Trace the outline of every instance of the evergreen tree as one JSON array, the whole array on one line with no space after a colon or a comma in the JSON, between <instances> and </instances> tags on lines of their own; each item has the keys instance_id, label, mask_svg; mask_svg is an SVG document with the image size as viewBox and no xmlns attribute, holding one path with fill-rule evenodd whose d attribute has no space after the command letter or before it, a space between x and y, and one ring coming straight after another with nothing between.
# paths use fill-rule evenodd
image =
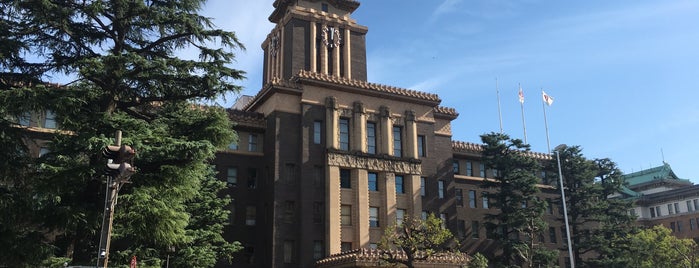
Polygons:
<instances>
[{"instance_id":1,"label":"evergreen tree","mask_svg":"<svg viewBox=\"0 0 699 268\"><path fill-rule=\"evenodd\" d=\"M167 257L180 267L212 267L217 259L227 258L240 246L222 240L222 225L227 221L226 198L216 198L224 184L217 182L210 164L216 150L236 140L224 109L194 105L196 101L213 99L240 89L233 81L243 78L243 72L229 67L235 49L242 48L234 33L215 28L210 20L197 14L205 0L158 1L104 0L76 1L0 0L0 27L4 38L0 43L0 113L0 135L2 168L0 172L0 242L0 266L17 267L51 266L66 261L72 265L95 265L106 185L102 173L105 161L100 155L100 150L110 143L115 130L123 130L123 142L137 149L135 164L140 170L121 191L116 211L110 266L125 266L133 254L139 257L139 267L160 267ZM45 140L49 152L39 157L32 155L23 137L32 134L17 124L27 113L44 114L48 111L54 114L61 130L28 137L32 140ZM178 58L176 54L186 48L194 48L200 53L197 59ZM61 86L49 84L55 76L64 76L73 80ZM43 117L32 116L40 122Z\"/></svg>"},{"instance_id":2,"label":"evergreen tree","mask_svg":"<svg viewBox=\"0 0 699 268\"><path fill-rule=\"evenodd\" d=\"M502 255L494 259L502 266L507 267L515 265L529 267L536 258L538 262L547 262L541 259L551 255L542 245L536 243L538 236L546 227L543 217L546 204L536 196L540 192L537 184L539 179L535 175L540 169L540 165L530 152L530 146L517 139L510 139L509 135L498 133L491 133L480 136L484 144L483 158L486 168L495 171L492 179L484 180L482 187L496 190L483 195L489 199L493 208L498 212L486 214L486 228L490 236L495 240L502 250Z\"/></svg>"},{"instance_id":3,"label":"evergreen tree","mask_svg":"<svg viewBox=\"0 0 699 268\"><path fill-rule=\"evenodd\" d=\"M617 168L615 163L607 159L590 160L584 157L579 146L565 147L559 153L565 193L567 200L566 204L571 235L573 253L576 266L585 267L589 266L594 267L602 266L607 267L625 267L626 256L619 254L627 245L626 237L633 229L635 217L629 215L627 210L631 208L631 201L615 198L609 198L613 195L619 193L624 184L621 171ZM546 170L558 170L557 161L553 160L549 164ZM597 256L592 259L587 259L583 256ZM560 198L556 203L561 204ZM559 221L564 222L562 216Z\"/></svg>"}]
</instances>

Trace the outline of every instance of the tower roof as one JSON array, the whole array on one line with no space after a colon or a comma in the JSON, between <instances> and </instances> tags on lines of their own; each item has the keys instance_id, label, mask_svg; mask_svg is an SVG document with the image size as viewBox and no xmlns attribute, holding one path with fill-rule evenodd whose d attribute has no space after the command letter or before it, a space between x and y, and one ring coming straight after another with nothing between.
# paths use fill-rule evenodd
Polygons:
<instances>
[{"instance_id":1,"label":"tower roof","mask_svg":"<svg viewBox=\"0 0 699 268\"><path fill-rule=\"evenodd\" d=\"M689 181L685 179L680 179L672 170L668 163L663 163L663 165L656 167L624 175L625 180L627 181L630 187L636 186L637 185L656 181L667 180L682 183L688 183Z\"/></svg>"},{"instance_id":2,"label":"tower roof","mask_svg":"<svg viewBox=\"0 0 699 268\"><path fill-rule=\"evenodd\" d=\"M311 2L309 3L318 2L322 0L275 0L273 4L275 9L269 18L270 22L278 23L285 13L288 7L298 3L298 1ZM355 11L359 7L360 3L358 1L350 0L324 0L329 4L341 10L351 13Z\"/></svg>"}]
</instances>

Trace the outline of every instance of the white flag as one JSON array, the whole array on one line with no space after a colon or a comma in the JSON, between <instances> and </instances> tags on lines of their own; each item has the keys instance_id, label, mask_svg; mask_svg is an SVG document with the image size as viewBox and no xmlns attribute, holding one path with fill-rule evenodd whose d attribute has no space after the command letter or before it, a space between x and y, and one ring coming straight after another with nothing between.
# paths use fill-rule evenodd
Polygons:
<instances>
[{"instance_id":1,"label":"white flag","mask_svg":"<svg viewBox=\"0 0 699 268\"><path fill-rule=\"evenodd\" d=\"M542 92L542 96L543 100L547 105L551 106L554 100L554 99L543 91Z\"/></svg>"},{"instance_id":2,"label":"white flag","mask_svg":"<svg viewBox=\"0 0 699 268\"><path fill-rule=\"evenodd\" d=\"M523 104L524 102L524 97L522 88L520 86L518 94L519 100L519 102Z\"/></svg>"}]
</instances>

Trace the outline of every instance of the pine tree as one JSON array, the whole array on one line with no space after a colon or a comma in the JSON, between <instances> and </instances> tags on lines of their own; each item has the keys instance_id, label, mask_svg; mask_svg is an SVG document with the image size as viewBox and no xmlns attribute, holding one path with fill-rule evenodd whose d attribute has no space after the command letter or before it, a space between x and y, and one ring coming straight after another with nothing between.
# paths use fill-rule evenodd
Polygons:
<instances>
[{"instance_id":1,"label":"pine tree","mask_svg":"<svg viewBox=\"0 0 699 268\"><path fill-rule=\"evenodd\" d=\"M607 267L625 267L626 257L622 252L628 246L627 235L633 232L635 218L627 213L631 206L631 201L610 197L619 192L624 184L621 171L617 168L615 163L608 159L600 159L590 160L584 157L580 146L571 146L559 151L565 193L567 200L566 204L570 227L574 260L577 266L585 267L589 266L594 267L602 266ZM548 166L548 170L557 170L558 166L555 161L551 161ZM597 256L591 259L583 256ZM564 222L563 217L559 221Z\"/></svg>"},{"instance_id":2,"label":"pine tree","mask_svg":"<svg viewBox=\"0 0 699 268\"><path fill-rule=\"evenodd\" d=\"M406 217L401 224L393 225L386 228L380 242L379 247L383 252L381 257L383 261L394 264L402 264L410 268L415 267L415 261L423 261L433 256L450 251L451 251L449 243L452 242L453 235L444 225L441 219L437 218L434 214L429 214L426 220L410 217Z\"/></svg>"},{"instance_id":3,"label":"pine tree","mask_svg":"<svg viewBox=\"0 0 699 268\"><path fill-rule=\"evenodd\" d=\"M529 146L518 139L510 139L509 135L498 133L491 133L480 136L484 144L483 159L487 168L493 170L495 175L490 179L484 180L482 187L495 190L483 195L490 200L492 205L498 212L486 214L486 227L490 236L495 240L502 250L502 255L496 258L500 265L507 267L514 265L530 266L535 259L540 262L546 262L540 258L551 254L546 254L547 250L535 242L539 233L543 231L546 226L543 216L546 204L536 196L540 191L536 185L539 181L535 174L540 169L540 165L530 152Z\"/></svg>"},{"instance_id":4,"label":"pine tree","mask_svg":"<svg viewBox=\"0 0 699 268\"><path fill-rule=\"evenodd\" d=\"M217 151L236 139L227 115L221 108L198 106L197 101L210 100L240 89L234 82L243 78L244 72L228 67L234 57L233 51L242 47L234 33L215 28L210 20L198 14L204 0L160 1L102 0L81 1L24 1L0 0L0 30L6 38L0 41L0 140L3 145L0 156L8 168L0 171L0 211L3 216L0 222L0 266L19 267L51 266L64 260L73 265L95 265L105 189L102 171L105 161L100 155L101 148L111 143L114 130L123 130L124 142L137 149L135 164L140 170L121 191L117 208L110 261L113 265L126 264L132 255L138 255L140 267L159 267L169 255L172 262L184 267L211 267L219 259L228 257L239 246L222 240L222 226L227 220L226 199L215 196L224 185L216 182L209 162ZM32 134L19 126L17 119L29 113L41 114L47 111L54 113L61 130L30 137L31 140L45 140L49 152L39 157L29 155L26 136ZM189 47L200 52L197 59L177 58L177 53ZM56 77L66 77L72 81L60 86L49 83Z\"/></svg>"}]
</instances>

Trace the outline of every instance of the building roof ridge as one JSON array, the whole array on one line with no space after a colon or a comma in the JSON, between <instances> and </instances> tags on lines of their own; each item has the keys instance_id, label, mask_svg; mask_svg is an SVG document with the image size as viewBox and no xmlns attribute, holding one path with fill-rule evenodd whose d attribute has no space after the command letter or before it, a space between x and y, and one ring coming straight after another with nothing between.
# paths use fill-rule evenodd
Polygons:
<instances>
[{"instance_id":1,"label":"building roof ridge","mask_svg":"<svg viewBox=\"0 0 699 268\"><path fill-rule=\"evenodd\" d=\"M436 102L441 102L441 100L437 94L392 86L360 80L346 78L304 70L300 70L296 76L292 77L292 80L297 78L314 80L318 81L327 82L364 89L379 92L387 93L409 97Z\"/></svg>"}]
</instances>

